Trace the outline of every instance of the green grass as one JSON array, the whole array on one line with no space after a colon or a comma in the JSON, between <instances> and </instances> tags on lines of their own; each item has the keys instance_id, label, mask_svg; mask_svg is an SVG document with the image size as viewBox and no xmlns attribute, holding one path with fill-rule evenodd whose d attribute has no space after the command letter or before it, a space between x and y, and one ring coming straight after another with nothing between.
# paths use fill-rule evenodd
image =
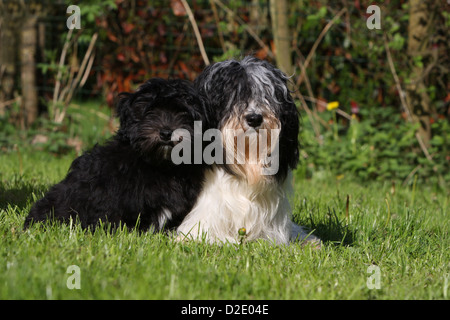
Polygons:
<instances>
[{"instance_id":1,"label":"green grass","mask_svg":"<svg viewBox=\"0 0 450 320\"><path fill-rule=\"evenodd\" d=\"M0 235L0 299L263 299L448 299L449 258L448 217L448 196L419 186L413 194L411 187L397 188L395 194L391 194L391 186L378 183L362 186L350 181L337 182L333 179L296 181L295 220L312 229L324 240L323 249L316 250L296 244L277 247L265 242L248 243L241 246L218 246L201 243L181 244L162 234L141 234L126 230L85 232L76 225L36 226L26 231L22 230L23 221L34 200L40 197L49 186L62 178L74 155L57 158L42 153L22 154L22 173L19 174L18 154L0 155L1 188ZM65 272L70 265L77 265L80 269L81 290L69 290L66 285L70 274ZM380 267L381 289L369 289L365 283L370 275L366 270L371 264ZM348 215L346 211L346 194L350 195Z\"/></svg>"},{"instance_id":2,"label":"green grass","mask_svg":"<svg viewBox=\"0 0 450 320\"><path fill-rule=\"evenodd\" d=\"M63 178L75 154L71 153L58 158L47 152L21 147L0 155L0 299L448 299L450 267L449 214L449 194L424 185L397 187L393 194L391 182L360 184L348 177L338 181L332 176L306 180L296 177L294 217L297 222L315 231L323 240L322 250L316 250L296 244L285 246L275 246L266 242L257 242L240 245L219 246L202 243L178 243L163 234L138 233L124 229L111 232L99 229L94 232L81 230L78 225L37 225L26 231L22 230L23 222L31 206L50 186ZM73 264L79 267L81 289L68 290L67 281L71 275L66 269ZM368 289L368 266L379 266L381 289ZM348 211L346 207L347 194L349 198Z\"/></svg>"}]
</instances>

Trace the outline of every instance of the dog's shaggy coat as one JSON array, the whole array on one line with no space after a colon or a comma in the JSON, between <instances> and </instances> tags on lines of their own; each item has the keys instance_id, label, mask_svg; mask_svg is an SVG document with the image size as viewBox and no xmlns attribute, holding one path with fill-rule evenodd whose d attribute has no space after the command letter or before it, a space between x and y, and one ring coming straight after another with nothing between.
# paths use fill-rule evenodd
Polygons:
<instances>
[{"instance_id":1,"label":"dog's shaggy coat","mask_svg":"<svg viewBox=\"0 0 450 320\"><path fill-rule=\"evenodd\" d=\"M136 227L141 230L156 230L176 228L193 206L202 187L205 167L201 165L188 164L174 165L170 156L172 147L180 141L173 141L172 132L177 129L186 129L193 135L194 121L203 121L206 113L204 102L190 83L180 80L151 79L140 87L135 93L123 93L117 107L117 111L120 118L120 127L116 135L103 146L97 145L91 150L74 160L65 179L51 188L42 199L36 202L25 221L25 229L33 222L42 221L51 218L66 222L72 219L81 221L81 227L96 227L100 220L116 225L123 224L131 228ZM207 128L206 121L202 127Z\"/></svg>"},{"instance_id":2,"label":"dog's shaggy coat","mask_svg":"<svg viewBox=\"0 0 450 320\"><path fill-rule=\"evenodd\" d=\"M304 239L307 235L303 229L292 222L291 207L289 201L292 194L292 171L298 163L299 151L299 114L287 86L287 76L266 61L249 56L240 61L232 60L216 63L206 68L193 84L206 97L212 112L210 116L214 125L222 132L224 156L236 160L214 165L212 170L207 172L203 190L195 206L177 230L180 239L193 239L204 238L211 242L237 242L242 240L239 230L244 230L246 240L264 239L284 244L298 237ZM247 145L239 151L236 143L241 136ZM252 149L251 142L252 133L258 146ZM261 143L267 140L267 146L263 148ZM239 156L245 159L243 163L238 161Z\"/></svg>"}]
</instances>

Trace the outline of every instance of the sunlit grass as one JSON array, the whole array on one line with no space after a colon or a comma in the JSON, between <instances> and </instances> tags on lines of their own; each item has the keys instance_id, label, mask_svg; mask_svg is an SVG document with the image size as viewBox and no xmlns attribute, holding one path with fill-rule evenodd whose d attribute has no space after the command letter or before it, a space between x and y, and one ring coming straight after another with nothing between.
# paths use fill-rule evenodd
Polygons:
<instances>
[{"instance_id":1,"label":"sunlit grass","mask_svg":"<svg viewBox=\"0 0 450 320\"><path fill-rule=\"evenodd\" d=\"M66 225L36 225L24 232L23 222L32 205L50 186L63 178L77 153L73 152L58 157L43 151L22 147L0 155L0 299L448 299L449 257L449 194L421 184L393 187L392 182L358 182L349 177L322 176L307 180L297 177L295 181L294 220L312 230L324 241L321 251L295 244L287 246L275 246L267 242L258 242L221 246L202 243L178 243L165 234L140 233L126 229L85 231L78 224ZM79 266L80 289L68 289L67 282L72 273L67 273L68 267L73 265ZM370 266L377 266L380 274L380 289L370 289L366 283L371 280ZM100 136L102 128L98 133L87 137Z\"/></svg>"},{"instance_id":2,"label":"sunlit grass","mask_svg":"<svg viewBox=\"0 0 450 320\"><path fill-rule=\"evenodd\" d=\"M1 188L0 235L2 243L0 250L0 299L117 299L365 299L369 298L390 299L409 299L448 298L446 286L449 271L448 196L422 187L413 197L411 187L397 188L395 195L390 193L390 185L377 183L363 186L351 181L315 180L296 180L295 220L311 229L325 241L322 250L316 250L296 244L278 247L266 242L247 243L242 245L219 246L202 243L178 243L164 234L139 233L125 229L109 232L99 228L96 232L82 230L78 225L37 225L26 231L22 230L23 221L34 200L41 197L48 187L63 177L72 160L71 156L56 158L42 154L23 155L23 173L18 173L16 154L1 155ZM370 290L365 283L370 275L367 271L370 265L379 266L381 275L381 289ZM67 289L67 267L77 265L80 269L80 290ZM349 194L349 208L347 213L346 198Z\"/></svg>"}]
</instances>

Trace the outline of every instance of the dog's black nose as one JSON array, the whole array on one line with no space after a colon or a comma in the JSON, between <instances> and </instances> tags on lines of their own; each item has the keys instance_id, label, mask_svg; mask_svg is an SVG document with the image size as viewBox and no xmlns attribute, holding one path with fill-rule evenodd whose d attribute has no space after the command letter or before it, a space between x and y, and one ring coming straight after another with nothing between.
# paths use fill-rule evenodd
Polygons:
<instances>
[{"instance_id":1,"label":"dog's black nose","mask_svg":"<svg viewBox=\"0 0 450 320\"><path fill-rule=\"evenodd\" d=\"M263 120L263 116L261 114L253 113L245 116L246 122L247 122L249 126L256 128L257 127L261 124Z\"/></svg>"},{"instance_id":2,"label":"dog's black nose","mask_svg":"<svg viewBox=\"0 0 450 320\"><path fill-rule=\"evenodd\" d=\"M172 132L174 131L166 129L161 129L160 132L160 138L164 141L171 141Z\"/></svg>"}]
</instances>

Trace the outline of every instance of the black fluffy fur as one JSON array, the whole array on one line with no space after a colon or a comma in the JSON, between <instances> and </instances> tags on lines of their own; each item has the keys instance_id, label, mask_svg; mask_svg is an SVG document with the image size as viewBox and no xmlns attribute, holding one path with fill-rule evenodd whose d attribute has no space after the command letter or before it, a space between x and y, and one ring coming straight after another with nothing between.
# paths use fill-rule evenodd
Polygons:
<instances>
[{"instance_id":1,"label":"black fluffy fur","mask_svg":"<svg viewBox=\"0 0 450 320\"><path fill-rule=\"evenodd\" d=\"M42 199L36 202L25 221L24 228L29 227L31 223L51 219L67 222L71 219L79 220L83 228L95 228L101 220L116 226L121 224L131 228L137 226L139 230L156 230L176 228L193 206L202 187L205 166L190 164L173 165L167 150L177 142L160 139L160 130L188 129L193 134L194 121L203 121L203 129L208 128L204 115L206 114L204 101L189 82L178 80L151 79L144 84L134 93L123 93L117 107L117 112L120 118L120 127L116 135L103 146L97 145L91 150L74 160L65 179L51 188ZM170 217L166 219L163 211L170 212Z\"/></svg>"}]
</instances>

